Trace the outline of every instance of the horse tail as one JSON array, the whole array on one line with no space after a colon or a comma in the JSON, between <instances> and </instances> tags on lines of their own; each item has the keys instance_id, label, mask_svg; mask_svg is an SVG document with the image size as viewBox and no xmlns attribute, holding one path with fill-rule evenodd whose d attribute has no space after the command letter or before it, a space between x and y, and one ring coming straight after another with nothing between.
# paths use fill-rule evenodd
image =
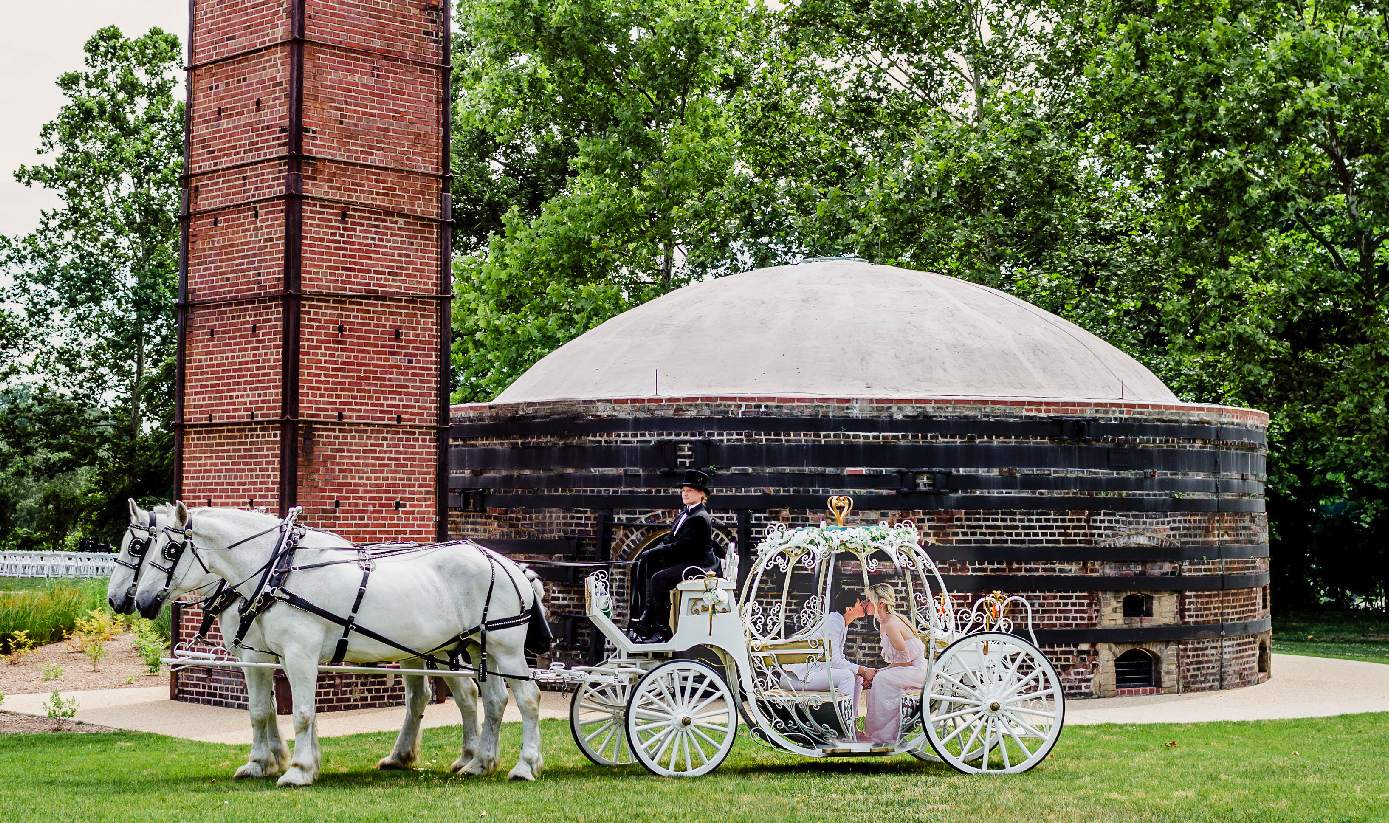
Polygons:
<instances>
[{"instance_id":1,"label":"horse tail","mask_svg":"<svg viewBox=\"0 0 1389 823\"><path fill-rule=\"evenodd\" d=\"M538 655L547 653L552 648L553 640L543 602L544 592L543 584L539 576L532 569L521 567L533 590L535 596L529 618L525 646L526 650Z\"/></svg>"}]
</instances>

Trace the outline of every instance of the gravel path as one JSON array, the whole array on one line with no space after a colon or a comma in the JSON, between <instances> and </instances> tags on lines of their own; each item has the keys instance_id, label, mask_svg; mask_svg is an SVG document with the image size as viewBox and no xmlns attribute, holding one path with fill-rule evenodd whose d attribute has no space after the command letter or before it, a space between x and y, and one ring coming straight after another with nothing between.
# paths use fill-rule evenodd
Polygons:
<instances>
[{"instance_id":1,"label":"gravel path","mask_svg":"<svg viewBox=\"0 0 1389 823\"><path fill-rule=\"evenodd\" d=\"M56 689L64 692L153 686L162 685L167 689L168 671L151 675L135 649L133 632L123 632L104 645L107 656L95 666L77 650L75 640L44 645L16 660L0 658L0 694L8 696L26 694L49 694ZM45 680L45 669L51 675L60 669L63 674Z\"/></svg>"},{"instance_id":2,"label":"gravel path","mask_svg":"<svg viewBox=\"0 0 1389 823\"><path fill-rule=\"evenodd\" d=\"M90 724L68 719L52 719L45 717L36 717L4 711L0 711L0 734L65 732L66 733L90 733L119 731L111 727Z\"/></svg>"}]
</instances>

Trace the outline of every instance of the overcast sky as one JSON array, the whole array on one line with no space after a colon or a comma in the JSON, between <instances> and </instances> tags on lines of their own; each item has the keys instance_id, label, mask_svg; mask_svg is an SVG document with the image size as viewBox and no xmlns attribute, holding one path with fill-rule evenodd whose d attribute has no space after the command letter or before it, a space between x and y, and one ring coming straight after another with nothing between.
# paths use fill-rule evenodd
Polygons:
<instances>
[{"instance_id":1,"label":"overcast sky","mask_svg":"<svg viewBox=\"0 0 1389 823\"><path fill-rule=\"evenodd\" d=\"M0 101L0 208L0 234L13 235L27 233L37 226L40 210L56 206L56 198L43 189L30 189L15 182L13 175L19 165L35 163L40 127L54 117L65 99L54 84L59 74L83 67L83 44L100 27L116 24L126 36L133 36L157 26L178 36L181 42L186 39L188 0L0 0Z\"/></svg>"}]
</instances>

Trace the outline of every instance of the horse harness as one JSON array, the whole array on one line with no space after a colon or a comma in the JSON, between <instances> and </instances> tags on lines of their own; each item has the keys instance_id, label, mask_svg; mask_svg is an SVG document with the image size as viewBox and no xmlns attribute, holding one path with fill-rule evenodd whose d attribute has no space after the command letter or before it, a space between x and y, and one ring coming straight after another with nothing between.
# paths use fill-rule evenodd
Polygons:
<instances>
[{"instance_id":1,"label":"horse harness","mask_svg":"<svg viewBox=\"0 0 1389 823\"><path fill-rule=\"evenodd\" d=\"M236 636L230 648L241 647L252 623L275 603L279 602L342 626L343 630L329 665L337 665L343 662L353 632L407 653L445 671L463 671L460 659L466 641L477 635L481 655L476 678L484 683L488 675L487 633L530 624L534 630L538 623L548 637L548 630L537 596L520 614L488 620L500 560L492 550L468 541L435 544L391 543L356 546L356 558L297 565L292 560L306 529L296 524L299 508L295 506L279 525L229 545L230 549L279 529L281 533L269 561L259 570L260 578L250 597L244 597L224 579L214 594L208 599L198 637L203 637L210 628L212 621L239 599L240 621ZM480 623L445 643L425 651L418 651L355 622L377 560L451 545L472 545L488 559L490 578ZM330 612L288 589L286 584L291 572L356 562L363 572L351 610L346 617ZM192 540L191 525L180 529L165 527L184 534L184 541L171 553L172 539L165 551L169 578L184 548ZM490 672L504 678L531 681L531 675ZM514 577L505 572L520 603L525 600ZM550 647L546 644L529 650L543 654ZM447 656L437 654L448 649Z\"/></svg>"},{"instance_id":2,"label":"horse harness","mask_svg":"<svg viewBox=\"0 0 1389 823\"><path fill-rule=\"evenodd\" d=\"M131 523L126 530L131 533L131 540L127 548L127 554L134 560L125 560L118 553L113 562L133 571L133 576L127 591L127 597L133 597L137 585L141 567L158 530L154 528L154 515L152 511L147 513L151 524L147 526ZM143 532L143 537L134 535L136 531Z\"/></svg>"}]
</instances>

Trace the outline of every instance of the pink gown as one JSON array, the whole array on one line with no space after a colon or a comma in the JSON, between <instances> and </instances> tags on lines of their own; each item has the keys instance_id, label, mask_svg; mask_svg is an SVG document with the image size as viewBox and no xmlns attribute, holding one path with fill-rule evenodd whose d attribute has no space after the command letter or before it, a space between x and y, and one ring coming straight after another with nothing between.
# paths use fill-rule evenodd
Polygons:
<instances>
[{"instance_id":1,"label":"pink gown","mask_svg":"<svg viewBox=\"0 0 1389 823\"><path fill-rule=\"evenodd\" d=\"M885 745L896 745L900 730L900 698L904 692L922 688L927 673L924 642L912 635L907 638L907 648L901 652L897 650L884 632L880 629L882 656L887 663L905 663L910 665L879 669L874 676L868 695L865 723L865 734L869 740Z\"/></svg>"}]
</instances>

